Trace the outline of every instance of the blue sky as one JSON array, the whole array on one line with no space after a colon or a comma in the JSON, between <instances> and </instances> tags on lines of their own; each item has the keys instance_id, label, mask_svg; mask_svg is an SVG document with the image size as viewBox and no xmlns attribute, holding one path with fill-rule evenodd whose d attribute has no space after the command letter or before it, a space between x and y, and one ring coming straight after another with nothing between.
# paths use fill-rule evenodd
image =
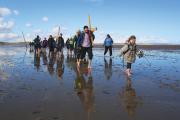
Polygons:
<instances>
[{"instance_id":1,"label":"blue sky","mask_svg":"<svg viewBox=\"0 0 180 120\"><path fill-rule=\"evenodd\" d=\"M96 36L96 42L100 43L103 41L107 33L110 33L116 43L123 42L132 34L137 36L137 42L142 43L163 43L180 44L180 39L178 36L180 33L178 26L180 26L180 4L179 0L113 0L0 0L0 41L22 41L21 32L22 31L25 33L26 39L31 40L35 35L39 34L43 37L49 36L49 34L56 34L58 26L60 26L65 38L69 37L75 34L78 29L82 29L84 25L88 24L88 15L91 14L92 25L98 29L95 34Z\"/></svg>"}]
</instances>

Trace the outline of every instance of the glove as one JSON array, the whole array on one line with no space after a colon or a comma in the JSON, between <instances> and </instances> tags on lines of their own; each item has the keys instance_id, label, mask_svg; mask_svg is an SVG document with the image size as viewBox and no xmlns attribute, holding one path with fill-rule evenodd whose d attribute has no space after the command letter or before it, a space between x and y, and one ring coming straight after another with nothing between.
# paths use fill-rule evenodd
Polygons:
<instances>
[{"instance_id":1,"label":"glove","mask_svg":"<svg viewBox=\"0 0 180 120\"><path fill-rule=\"evenodd\" d=\"M144 56L144 52L143 51L139 51L137 55L140 59L141 58Z\"/></svg>"}]
</instances>

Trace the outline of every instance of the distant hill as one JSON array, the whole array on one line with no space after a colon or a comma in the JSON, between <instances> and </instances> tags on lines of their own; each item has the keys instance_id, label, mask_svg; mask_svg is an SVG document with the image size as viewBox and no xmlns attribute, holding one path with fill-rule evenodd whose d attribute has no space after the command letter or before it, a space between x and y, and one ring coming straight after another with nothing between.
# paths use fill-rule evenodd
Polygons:
<instances>
[{"instance_id":1,"label":"distant hill","mask_svg":"<svg viewBox=\"0 0 180 120\"><path fill-rule=\"evenodd\" d=\"M163 49L168 49L173 50L180 49L180 45L163 44L138 44L138 48L141 49L148 49L152 50L156 49L154 50ZM26 46L26 44L29 45L29 42L25 43L26 42L18 42L14 43L4 42L0 42L0 46L4 46L8 45L15 46ZM113 46L113 48L117 48L119 49L125 44L121 43L115 43ZM104 48L103 44L101 43L95 43L94 46L96 48Z\"/></svg>"},{"instance_id":2,"label":"distant hill","mask_svg":"<svg viewBox=\"0 0 180 120\"><path fill-rule=\"evenodd\" d=\"M180 45L166 44L137 44L138 48L141 49L151 49L149 50L153 49L157 49L155 50L162 49L169 49L173 50L180 49ZM120 50L121 46L122 48L124 44L122 43L115 43L113 46L113 48L119 48ZM94 44L94 47L99 48L103 48L104 47L103 44Z\"/></svg>"},{"instance_id":3,"label":"distant hill","mask_svg":"<svg viewBox=\"0 0 180 120\"><path fill-rule=\"evenodd\" d=\"M20 42L11 42L13 43L7 42L0 42L0 46L8 45L21 46L26 46L24 45L28 44L30 43Z\"/></svg>"}]
</instances>

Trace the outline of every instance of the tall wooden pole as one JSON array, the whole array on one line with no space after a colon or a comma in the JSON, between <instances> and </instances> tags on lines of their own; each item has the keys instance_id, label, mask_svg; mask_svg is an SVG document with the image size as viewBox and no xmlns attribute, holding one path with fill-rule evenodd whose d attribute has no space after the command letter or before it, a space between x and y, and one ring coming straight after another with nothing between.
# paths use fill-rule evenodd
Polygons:
<instances>
[{"instance_id":1,"label":"tall wooden pole","mask_svg":"<svg viewBox=\"0 0 180 120\"><path fill-rule=\"evenodd\" d=\"M91 19L90 14L88 17L89 29L90 41L91 39L92 47L94 45L93 40L93 38L91 28Z\"/></svg>"},{"instance_id":2,"label":"tall wooden pole","mask_svg":"<svg viewBox=\"0 0 180 120\"><path fill-rule=\"evenodd\" d=\"M22 33L23 39L26 45L26 49L27 48L27 44L23 31Z\"/></svg>"}]
</instances>

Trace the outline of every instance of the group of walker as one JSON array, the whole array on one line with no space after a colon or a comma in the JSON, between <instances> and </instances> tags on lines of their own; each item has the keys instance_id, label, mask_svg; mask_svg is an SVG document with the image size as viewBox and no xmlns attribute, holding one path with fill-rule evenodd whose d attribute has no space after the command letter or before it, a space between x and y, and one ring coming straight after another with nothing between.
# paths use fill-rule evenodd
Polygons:
<instances>
[{"instance_id":1,"label":"group of walker","mask_svg":"<svg viewBox=\"0 0 180 120\"><path fill-rule=\"evenodd\" d=\"M76 34L73 38L69 38L66 42L65 44L62 34L55 38L54 39L52 35L49 36L48 41L45 37L43 41L42 42L39 36L37 36L34 40L34 42L30 43L30 46L34 45L35 50L35 54L40 55L40 51L45 52L47 47L49 48L49 56L52 56L55 52L58 56L62 56L63 54L63 49L65 46L66 44L67 50L67 54L69 55L73 55L73 52L77 62L77 67L79 68L81 65L81 61L85 59L86 55L87 52L88 56L88 69L90 69L92 68L93 50L93 44L95 37L95 36L93 33L93 31L89 30L88 26L84 26L83 31L78 30ZM132 73L131 69L132 63L134 63L136 59L136 56L141 57L143 57L143 52L138 49L136 43L136 37L133 35L129 37L129 38L124 45L120 50L120 57L123 56L123 58L127 64L127 68L125 72L127 75L128 76L130 77ZM105 48L104 55L104 57L109 49L110 57L112 57L112 52L113 40L109 34L108 34L105 40L104 39L104 44L103 44Z\"/></svg>"}]
</instances>

